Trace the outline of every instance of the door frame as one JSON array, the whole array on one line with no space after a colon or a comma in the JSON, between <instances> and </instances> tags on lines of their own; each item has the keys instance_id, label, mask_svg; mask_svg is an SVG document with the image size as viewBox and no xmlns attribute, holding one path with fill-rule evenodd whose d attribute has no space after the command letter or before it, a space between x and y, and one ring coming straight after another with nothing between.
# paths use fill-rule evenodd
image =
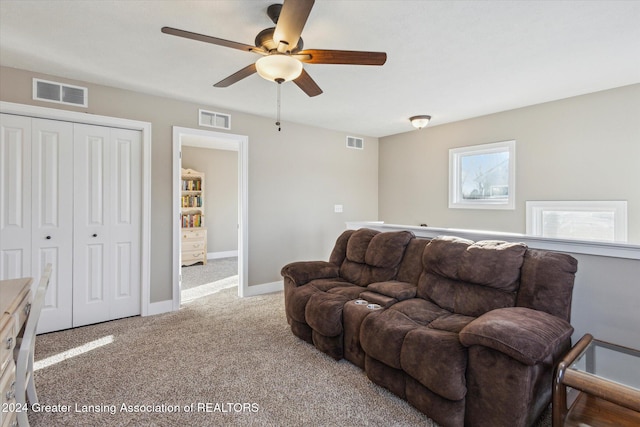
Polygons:
<instances>
[{"instance_id":1,"label":"door frame","mask_svg":"<svg viewBox=\"0 0 640 427\"><path fill-rule=\"evenodd\" d=\"M151 216L151 149L152 127L151 123L135 120L90 114L83 112L70 111L38 106L0 101L0 112L4 113L45 119L58 120L77 123L136 130L141 132L142 144L142 190L141 257L141 293L140 297L141 305L141 316L154 315L150 300L150 256Z\"/></svg>"},{"instance_id":2,"label":"door frame","mask_svg":"<svg viewBox=\"0 0 640 427\"><path fill-rule=\"evenodd\" d=\"M181 288L180 267L180 178L182 137L189 136L204 138L208 140L202 144L204 148L233 150L238 152L238 285L238 296L243 297L247 295L248 279L248 136L191 128L173 126L173 215L174 219L173 224L173 310L178 310L180 306L180 292Z\"/></svg>"}]
</instances>

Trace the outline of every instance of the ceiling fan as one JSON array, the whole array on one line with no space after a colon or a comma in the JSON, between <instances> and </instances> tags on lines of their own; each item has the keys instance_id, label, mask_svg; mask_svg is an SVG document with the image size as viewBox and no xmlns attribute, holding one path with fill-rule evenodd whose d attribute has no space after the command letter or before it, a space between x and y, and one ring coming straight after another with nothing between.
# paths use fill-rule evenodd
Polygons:
<instances>
[{"instance_id":1,"label":"ceiling fan","mask_svg":"<svg viewBox=\"0 0 640 427\"><path fill-rule=\"evenodd\" d=\"M280 84L291 80L310 97L320 95L323 91L303 68L303 63L316 64L377 65L383 65L386 61L386 53L359 51L312 49L303 49L302 31L314 4L314 0L285 0L283 4L273 4L268 7L267 14L276 26L262 31L256 36L254 46L169 27L161 28L163 33L254 53L263 56L255 62L227 77L214 85L216 87L227 87L257 72L262 77Z\"/></svg>"}]
</instances>

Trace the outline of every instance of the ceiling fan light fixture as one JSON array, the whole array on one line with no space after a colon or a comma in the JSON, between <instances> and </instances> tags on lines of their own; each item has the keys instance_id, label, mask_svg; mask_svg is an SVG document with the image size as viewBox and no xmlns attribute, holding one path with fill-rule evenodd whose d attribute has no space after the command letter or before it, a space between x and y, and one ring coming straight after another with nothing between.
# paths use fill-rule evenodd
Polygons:
<instances>
[{"instance_id":1,"label":"ceiling fan light fixture","mask_svg":"<svg viewBox=\"0 0 640 427\"><path fill-rule=\"evenodd\" d=\"M267 80L275 82L281 78L284 82L294 80L299 77L303 69L303 64L298 60L288 55L280 54L272 54L258 59L255 64L257 73L262 77Z\"/></svg>"},{"instance_id":2,"label":"ceiling fan light fixture","mask_svg":"<svg viewBox=\"0 0 640 427\"><path fill-rule=\"evenodd\" d=\"M431 115L417 115L419 116L414 116L409 119L413 126L418 129L422 129L422 128L426 127L431 119Z\"/></svg>"}]
</instances>

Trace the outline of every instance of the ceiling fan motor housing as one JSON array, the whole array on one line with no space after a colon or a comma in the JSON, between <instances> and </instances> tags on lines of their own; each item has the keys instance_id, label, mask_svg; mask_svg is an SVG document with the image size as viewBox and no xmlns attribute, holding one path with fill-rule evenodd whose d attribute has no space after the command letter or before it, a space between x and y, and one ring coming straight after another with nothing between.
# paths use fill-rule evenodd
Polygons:
<instances>
[{"instance_id":1,"label":"ceiling fan motor housing","mask_svg":"<svg viewBox=\"0 0 640 427\"><path fill-rule=\"evenodd\" d=\"M260 47L269 52L276 50L278 46L273 39L275 27L271 27L263 30L256 36L255 41L255 46ZM290 52L294 53L303 49L303 41L301 37L300 37L297 45L294 49L290 49Z\"/></svg>"}]
</instances>

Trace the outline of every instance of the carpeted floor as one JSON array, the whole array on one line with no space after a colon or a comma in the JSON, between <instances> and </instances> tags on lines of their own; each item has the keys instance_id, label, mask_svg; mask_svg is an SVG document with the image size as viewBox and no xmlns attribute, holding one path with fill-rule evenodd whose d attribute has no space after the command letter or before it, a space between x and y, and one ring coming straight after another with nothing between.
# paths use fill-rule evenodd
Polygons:
<instances>
[{"instance_id":1,"label":"carpeted floor","mask_svg":"<svg viewBox=\"0 0 640 427\"><path fill-rule=\"evenodd\" d=\"M230 277L237 276L238 272L238 257L211 259L207 261L207 264L197 264L189 266L184 266L181 268L182 280L182 290L190 289L194 287L219 281Z\"/></svg>"},{"instance_id":2,"label":"carpeted floor","mask_svg":"<svg viewBox=\"0 0 640 427\"><path fill-rule=\"evenodd\" d=\"M285 319L282 292L243 299L237 298L237 287L227 287L185 303L180 311L149 317L134 317L38 336L36 347L36 369L35 378L41 406L28 415L33 426L358 426L436 426L426 416L389 392L371 383L362 370L345 361L337 362L292 335ZM548 412L539 426L550 425Z\"/></svg>"}]
</instances>

